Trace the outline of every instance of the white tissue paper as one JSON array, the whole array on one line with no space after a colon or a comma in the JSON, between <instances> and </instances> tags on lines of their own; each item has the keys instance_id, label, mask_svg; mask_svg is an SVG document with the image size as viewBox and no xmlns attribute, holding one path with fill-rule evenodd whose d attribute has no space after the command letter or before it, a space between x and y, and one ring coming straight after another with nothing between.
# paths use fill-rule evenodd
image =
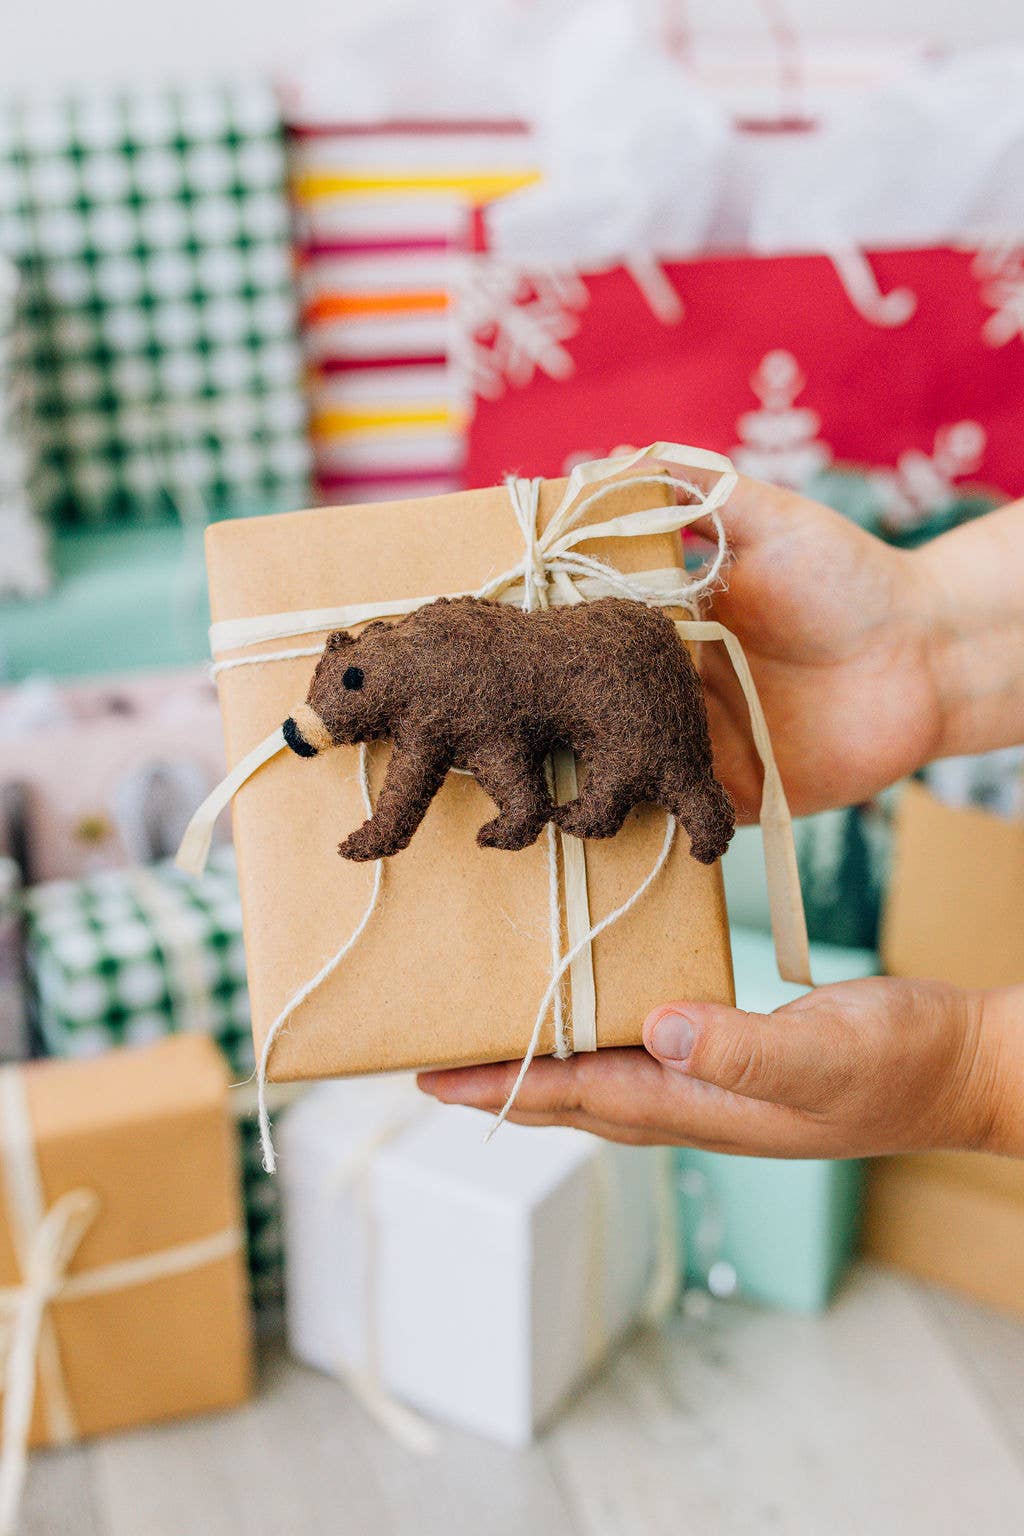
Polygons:
<instances>
[{"instance_id":1,"label":"white tissue paper","mask_svg":"<svg viewBox=\"0 0 1024 1536\"><path fill-rule=\"evenodd\" d=\"M485 1146L490 1117L467 1109L438 1106L389 1079L318 1084L291 1109L279 1133L287 1263L287 1321L290 1346L298 1358L320 1369L364 1382L425 1414L512 1447L524 1445L646 1309L663 1310L676 1294L678 1249L669 1176L661 1150L610 1146L574 1129L506 1126Z\"/></svg>"},{"instance_id":2,"label":"white tissue paper","mask_svg":"<svg viewBox=\"0 0 1024 1536\"><path fill-rule=\"evenodd\" d=\"M936 61L918 47L862 43L845 65L799 34L778 67L796 65L798 105L813 115L814 127L751 133L741 122L771 102L771 48L761 48L761 68L751 71L751 31L730 49L731 69L713 51L708 68L699 46L684 59L670 53L658 8L622 0L446 0L428 10L417 0L389 0L332 20L295 69L287 94L291 108L307 118L354 121L519 119L530 126L542 181L488 207L488 242L496 255L519 265L557 264L582 272L615 263L722 251L776 253L928 246L974 235L1019 237L1024 223L1024 48L980 49Z\"/></svg>"},{"instance_id":3,"label":"white tissue paper","mask_svg":"<svg viewBox=\"0 0 1024 1536\"><path fill-rule=\"evenodd\" d=\"M486 120L529 117L537 96L533 67L549 33L571 6L571 0L533 0L528 6L509 0L443 0L429 7L420 0L379 0L372 6L330 7L329 19L286 70L286 101L305 117L349 122Z\"/></svg>"},{"instance_id":4,"label":"white tissue paper","mask_svg":"<svg viewBox=\"0 0 1024 1536\"><path fill-rule=\"evenodd\" d=\"M753 133L735 121L735 99L687 72L617 0L589 4L553 31L536 63L535 151L543 180L488 209L488 233L495 254L525 264L538 260L584 271L617 261L723 252L781 254L924 247L982 239L1020 239L1024 226L1024 49L979 50L938 61L904 54L893 77L835 91L832 107L810 127Z\"/></svg>"},{"instance_id":5,"label":"white tissue paper","mask_svg":"<svg viewBox=\"0 0 1024 1536\"><path fill-rule=\"evenodd\" d=\"M684 255L706 246L731 126L724 110L659 49L636 10L615 0L583 5L550 35L534 64L532 121L535 151L545 177L537 186L496 203L489 212L488 229L496 251L525 262L559 262L569 258L576 267L593 269L633 256Z\"/></svg>"},{"instance_id":6,"label":"white tissue paper","mask_svg":"<svg viewBox=\"0 0 1024 1536\"><path fill-rule=\"evenodd\" d=\"M751 249L764 252L925 247L970 239L1019 238L1024 234L1024 48L975 51L917 68L899 80L859 95L821 127L791 146L784 166L766 161L751 195L748 240Z\"/></svg>"}]
</instances>

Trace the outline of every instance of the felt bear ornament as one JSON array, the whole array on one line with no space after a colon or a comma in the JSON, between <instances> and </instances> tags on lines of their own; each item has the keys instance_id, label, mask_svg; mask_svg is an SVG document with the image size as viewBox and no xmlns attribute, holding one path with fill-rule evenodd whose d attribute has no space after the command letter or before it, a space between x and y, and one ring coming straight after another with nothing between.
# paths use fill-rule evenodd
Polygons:
<instances>
[{"instance_id":1,"label":"felt bear ornament","mask_svg":"<svg viewBox=\"0 0 1024 1536\"><path fill-rule=\"evenodd\" d=\"M528 612L513 606L465 597L437 600L394 622L372 621L356 637L342 630L331 635L313 676L307 699L284 724L285 741L299 756L309 757L336 745L392 737L393 750L373 815L342 842L338 851L349 860L377 860L406 848L450 768L468 770L496 804L499 812L477 832L480 846L516 851L532 844L549 820L580 839L612 836L636 804L653 802L672 813L689 835L692 857L708 865L723 855L735 828L733 808L714 771L702 685L692 660L668 616L637 601L613 598ZM544 762L558 748L573 750L582 766L582 792L569 804L552 804Z\"/></svg>"}]
</instances>

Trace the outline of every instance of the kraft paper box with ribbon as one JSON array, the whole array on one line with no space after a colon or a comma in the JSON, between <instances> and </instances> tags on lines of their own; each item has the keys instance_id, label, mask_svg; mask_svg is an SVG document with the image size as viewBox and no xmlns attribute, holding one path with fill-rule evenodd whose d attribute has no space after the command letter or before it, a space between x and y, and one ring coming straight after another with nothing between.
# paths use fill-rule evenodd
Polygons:
<instances>
[{"instance_id":1,"label":"kraft paper box with ribbon","mask_svg":"<svg viewBox=\"0 0 1024 1536\"><path fill-rule=\"evenodd\" d=\"M185 869L201 869L213 820L232 795L257 1057L267 1078L289 1080L518 1058L534 1046L546 1053L636 1044L646 1011L665 998L732 999L727 917L719 868L699 866L662 811L640 807L615 838L585 843L553 833L515 855L477 847L475 831L493 810L473 779L450 773L409 848L384 863L355 866L337 855L338 840L362 821L381 783L388 747L374 743L365 754L369 780L361 783L358 750L343 747L302 763L285 750L280 724L303 697L328 631L412 611L437 596L468 593L521 604L582 601L611 593L665 606L685 641L724 641L744 689L766 775L762 816L780 966L794 979L807 979L806 943L788 812L752 680L735 636L697 618L697 598L718 579L726 551L719 511L737 480L730 462L717 454L665 444L577 468L567 482L509 480L502 486L417 501L317 510L217 524L206 533L213 646L231 772L191 825L178 859ZM718 550L710 572L693 580L685 573L680 529L703 518L717 527ZM570 799L575 789L572 760L555 766L558 799Z\"/></svg>"},{"instance_id":2,"label":"kraft paper box with ribbon","mask_svg":"<svg viewBox=\"0 0 1024 1536\"><path fill-rule=\"evenodd\" d=\"M250 1384L250 1327L234 1131L228 1108L228 1072L214 1044L202 1036L184 1036L82 1062L44 1062L0 1069L0 1313L3 1323L3 1447L0 1462L0 1533L14 1530L28 1444L60 1443L158 1419L236 1404L247 1396Z\"/></svg>"}]
</instances>

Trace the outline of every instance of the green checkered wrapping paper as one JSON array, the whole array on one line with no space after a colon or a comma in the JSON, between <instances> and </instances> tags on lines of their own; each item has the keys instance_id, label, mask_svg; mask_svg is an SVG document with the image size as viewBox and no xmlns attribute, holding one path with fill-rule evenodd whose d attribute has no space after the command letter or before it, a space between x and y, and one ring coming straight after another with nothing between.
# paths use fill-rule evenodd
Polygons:
<instances>
[{"instance_id":1,"label":"green checkered wrapping paper","mask_svg":"<svg viewBox=\"0 0 1024 1536\"><path fill-rule=\"evenodd\" d=\"M296 506L307 500L309 457L290 250L283 135L272 89L256 84L83 96L56 101L0 103L0 240L24 273L22 347L39 509L58 522L88 524L168 518L173 503L199 505L214 513Z\"/></svg>"},{"instance_id":2,"label":"green checkered wrapping paper","mask_svg":"<svg viewBox=\"0 0 1024 1536\"><path fill-rule=\"evenodd\" d=\"M111 1048L145 1043L172 1033L199 1030L211 1035L222 1048L233 1076L241 1082L252 1073L253 1057L241 916L233 849L217 844L204 877L193 881L168 862L148 867L101 871L78 881L55 881L26 892L26 952L36 1022L46 1053L65 1059L92 1056ZM256 1125L250 1115L238 1121L253 1295L257 1304L277 1304L282 1297L283 1253L276 1183L263 1171Z\"/></svg>"}]
</instances>

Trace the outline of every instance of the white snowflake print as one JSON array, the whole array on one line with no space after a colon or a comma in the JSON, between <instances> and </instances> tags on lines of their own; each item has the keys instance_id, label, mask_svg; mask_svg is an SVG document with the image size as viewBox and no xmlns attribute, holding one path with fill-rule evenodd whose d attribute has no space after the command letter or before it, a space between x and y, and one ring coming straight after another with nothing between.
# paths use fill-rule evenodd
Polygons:
<instances>
[{"instance_id":1,"label":"white snowflake print","mask_svg":"<svg viewBox=\"0 0 1024 1536\"><path fill-rule=\"evenodd\" d=\"M1019 338L1024 340L1024 244L991 245L978 251L973 264L973 274L979 280L981 298L993 311L982 327L982 340L991 348L1000 348Z\"/></svg>"},{"instance_id":2,"label":"white snowflake print","mask_svg":"<svg viewBox=\"0 0 1024 1536\"><path fill-rule=\"evenodd\" d=\"M797 489L803 488L812 477L831 462L831 448L820 440L821 418L814 410L794 404L806 385L806 378L794 354L782 348L766 353L750 380L751 389L761 402L760 409L743 412L737 420L736 429L740 442L731 449L737 468L752 477Z\"/></svg>"},{"instance_id":3,"label":"white snowflake print","mask_svg":"<svg viewBox=\"0 0 1024 1536\"><path fill-rule=\"evenodd\" d=\"M500 398L508 384L519 389L529 384L537 372L559 380L572 376L575 364L562 343L577 333L580 313L588 303L587 285L576 272L551 268L523 269L489 255L461 257L453 287L454 332L451 357L469 392L491 400Z\"/></svg>"},{"instance_id":4,"label":"white snowflake print","mask_svg":"<svg viewBox=\"0 0 1024 1536\"><path fill-rule=\"evenodd\" d=\"M869 478L883 499L882 524L890 532L907 533L949 504L956 494L956 482L977 472L981 467L987 444L987 435L983 425L971 419L941 426L935 434L932 455L913 448L900 455L895 468L873 471Z\"/></svg>"},{"instance_id":5,"label":"white snowflake print","mask_svg":"<svg viewBox=\"0 0 1024 1536\"><path fill-rule=\"evenodd\" d=\"M562 343L576 335L590 296L585 281L577 271L547 266L524 268L490 254L459 257L453 279L453 365L467 393L490 399L500 398L506 387L523 388L539 373L555 379L569 379L576 369L572 357ZM655 319L665 326L678 324L685 316L684 304L660 261L647 257L630 257L621 262Z\"/></svg>"}]
</instances>

